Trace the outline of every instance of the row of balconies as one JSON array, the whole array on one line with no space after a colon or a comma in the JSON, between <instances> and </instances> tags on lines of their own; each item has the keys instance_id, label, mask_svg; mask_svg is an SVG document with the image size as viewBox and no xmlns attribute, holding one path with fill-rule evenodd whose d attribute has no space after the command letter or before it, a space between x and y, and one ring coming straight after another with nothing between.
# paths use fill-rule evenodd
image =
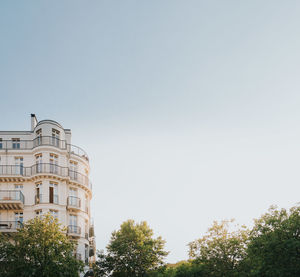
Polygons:
<instances>
[{"instance_id":1,"label":"row of balconies","mask_svg":"<svg viewBox=\"0 0 300 277\"><path fill-rule=\"evenodd\" d=\"M72 170L67 167L60 166L50 163L40 163L29 167L25 167L21 165L0 165L0 176L18 176L29 177L40 174L49 174L56 175L62 177L69 177L73 181L77 182L91 189L91 184L89 181L89 177L76 171Z\"/></svg>"},{"instance_id":2,"label":"row of balconies","mask_svg":"<svg viewBox=\"0 0 300 277\"><path fill-rule=\"evenodd\" d=\"M0 190L0 210L23 210L25 202L25 198L23 194L20 190ZM79 197L73 196L68 196L67 199L67 209L75 210L76 211L80 211L81 209L81 200ZM41 194L35 196L35 204L41 204L46 203L55 204L59 204L59 202L58 195L53 195L53 197L50 197L48 202ZM85 206L85 212L88 213L88 206Z\"/></svg>"},{"instance_id":3,"label":"row of balconies","mask_svg":"<svg viewBox=\"0 0 300 277\"><path fill-rule=\"evenodd\" d=\"M0 232L6 233L15 232L19 229L23 227L23 223L20 221L2 221L1 219L0 224ZM67 234L73 237L80 237L82 233L81 231L81 227L76 225L68 225L67 228ZM91 226L89 230L89 233L85 232L84 236L87 240L91 237L93 236L93 232L90 230L93 230L93 226Z\"/></svg>"},{"instance_id":4,"label":"row of balconies","mask_svg":"<svg viewBox=\"0 0 300 277\"><path fill-rule=\"evenodd\" d=\"M83 158L88 161L89 161L88 155L86 153L83 149L77 146L70 144L68 144L65 140L61 140L55 137L51 136L40 136L32 140L20 140L16 139L10 140L4 140L0 141L0 150L31 150L37 147L42 146L50 146L58 148L63 150L67 150L68 153L76 155Z\"/></svg>"}]
</instances>

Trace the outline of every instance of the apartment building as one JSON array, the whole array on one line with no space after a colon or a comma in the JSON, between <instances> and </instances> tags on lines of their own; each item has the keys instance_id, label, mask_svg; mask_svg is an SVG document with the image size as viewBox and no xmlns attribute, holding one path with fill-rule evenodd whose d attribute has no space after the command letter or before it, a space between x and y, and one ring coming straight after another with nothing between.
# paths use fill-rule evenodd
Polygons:
<instances>
[{"instance_id":1,"label":"apartment building","mask_svg":"<svg viewBox=\"0 0 300 277\"><path fill-rule=\"evenodd\" d=\"M15 232L25 221L49 212L67 227L67 234L79 243L75 255L87 265L95 259L95 242L93 225L91 219L90 203L92 196L92 188L89 178L90 167L88 155L83 149L71 144L71 130L63 128L59 123L52 120L46 120L38 121L35 115L31 113L31 131L0 131L0 232L10 233Z\"/></svg>"}]
</instances>

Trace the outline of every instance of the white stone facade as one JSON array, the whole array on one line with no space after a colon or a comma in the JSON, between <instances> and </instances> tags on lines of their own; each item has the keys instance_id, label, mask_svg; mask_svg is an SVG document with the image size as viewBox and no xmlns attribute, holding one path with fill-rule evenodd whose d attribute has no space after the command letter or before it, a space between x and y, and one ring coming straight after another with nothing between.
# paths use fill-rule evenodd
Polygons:
<instances>
[{"instance_id":1,"label":"white stone facade","mask_svg":"<svg viewBox=\"0 0 300 277\"><path fill-rule=\"evenodd\" d=\"M92 188L89 178L90 167L88 157L84 150L71 144L71 130L65 129L57 122L50 120L37 121L36 116L31 114L31 131L0 131L0 232L13 232L27 220L49 212L58 218L59 222L67 227L67 234L78 242L76 254L87 266L95 260L95 243L93 226L91 221L90 202L92 195Z\"/></svg>"}]
</instances>

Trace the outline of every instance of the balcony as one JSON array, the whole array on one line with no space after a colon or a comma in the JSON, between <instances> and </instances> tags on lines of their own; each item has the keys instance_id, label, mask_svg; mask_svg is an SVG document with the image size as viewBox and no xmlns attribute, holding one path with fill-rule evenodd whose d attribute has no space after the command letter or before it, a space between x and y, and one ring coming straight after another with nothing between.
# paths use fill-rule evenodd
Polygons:
<instances>
[{"instance_id":1,"label":"balcony","mask_svg":"<svg viewBox=\"0 0 300 277\"><path fill-rule=\"evenodd\" d=\"M76 237L80 237L81 233L81 229L80 226L72 225L68 225L67 232L68 235Z\"/></svg>"},{"instance_id":2,"label":"balcony","mask_svg":"<svg viewBox=\"0 0 300 277\"><path fill-rule=\"evenodd\" d=\"M35 205L42 204L59 204L58 197L58 195L54 194L51 198L51 196L46 197L46 195L40 194L36 195L35 196Z\"/></svg>"},{"instance_id":3,"label":"balcony","mask_svg":"<svg viewBox=\"0 0 300 277\"><path fill-rule=\"evenodd\" d=\"M77 210L77 211L81 209L81 199L78 197L73 196L69 196L67 199L67 209L73 210Z\"/></svg>"},{"instance_id":4,"label":"balcony","mask_svg":"<svg viewBox=\"0 0 300 277\"><path fill-rule=\"evenodd\" d=\"M0 210L22 210L24 207L24 197L23 193L19 190L0 190Z\"/></svg>"},{"instance_id":5,"label":"balcony","mask_svg":"<svg viewBox=\"0 0 300 277\"><path fill-rule=\"evenodd\" d=\"M16 232L19 228L23 227L23 226L22 222L18 221L0 221L0 232L6 233L5 232L9 233L12 232Z\"/></svg>"},{"instance_id":6,"label":"balcony","mask_svg":"<svg viewBox=\"0 0 300 277\"><path fill-rule=\"evenodd\" d=\"M31 150L37 147L42 146L49 146L56 147L56 148L68 151L69 153L80 157L86 160L86 161L90 161L89 160L87 153L81 148L77 146L70 144L68 144L65 140L61 140L55 137L49 136L41 136L31 140L20 140L16 141L8 140L2 140L1 142L1 146L0 150Z\"/></svg>"},{"instance_id":7,"label":"balcony","mask_svg":"<svg viewBox=\"0 0 300 277\"><path fill-rule=\"evenodd\" d=\"M71 170L67 167L63 167L50 163L40 163L34 165L30 167L25 167L21 165L0 165L0 177L29 177L37 175L56 175L62 177L68 177L72 181L81 184L87 188L91 189L91 187L88 176L87 176L76 171Z\"/></svg>"}]
</instances>

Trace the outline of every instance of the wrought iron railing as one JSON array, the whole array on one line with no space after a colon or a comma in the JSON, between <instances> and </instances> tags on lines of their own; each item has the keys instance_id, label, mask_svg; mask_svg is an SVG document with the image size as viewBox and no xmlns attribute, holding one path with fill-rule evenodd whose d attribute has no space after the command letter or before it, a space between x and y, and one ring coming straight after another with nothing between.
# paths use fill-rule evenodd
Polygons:
<instances>
[{"instance_id":1,"label":"wrought iron railing","mask_svg":"<svg viewBox=\"0 0 300 277\"><path fill-rule=\"evenodd\" d=\"M81 199L79 197L73 196L68 196L67 201L68 206L77 208L81 208Z\"/></svg>"},{"instance_id":2,"label":"wrought iron railing","mask_svg":"<svg viewBox=\"0 0 300 277\"><path fill-rule=\"evenodd\" d=\"M70 144L67 143L66 140L61 140L55 137L51 136L40 136L32 140L20 140L16 141L10 140L1 140L0 145L1 145L0 150L30 150L37 147L42 146L53 146L60 149L65 150L66 150L71 154L73 154L81 157L88 161L89 161L89 159L87 153L81 148L77 146Z\"/></svg>"},{"instance_id":3,"label":"wrought iron railing","mask_svg":"<svg viewBox=\"0 0 300 277\"><path fill-rule=\"evenodd\" d=\"M40 163L34 165L30 167L25 167L21 165L0 165L0 176L15 176L13 175L28 177L39 174L46 174L44 173L57 175L63 177L70 177L70 180L75 181L91 189L91 184L89 181L89 177L76 171L71 170L67 167L63 167L49 163Z\"/></svg>"},{"instance_id":4,"label":"wrought iron railing","mask_svg":"<svg viewBox=\"0 0 300 277\"><path fill-rule=\"evenodd\" d=\"M68 225L67 232L69 234L75 234L80 235L81 233L81 227L76 225Z\"/></svg>"},{"instance_id":5,"label":"wrought iron railing","mask_svg":"<svg viewBox=\"0 0 300 277\"><path fill-rule=\"evenodd\" d=\"M0 190L0 201L21 201L24 205L24 197L23 193L19 190Z\"/></svg>"},{"instance_id":6,"label":"wrought iron railing","mask_svg":"<svg viewBox=\"0 0 300 277\"><path fill-rule=\"evenodd\" d=\"M0 230L16 230L23 227L23 223L20 221L0 221Z\"/></svg>"},{"instance_id":7,"label":"wrought iron railing","mask_svg":"<svg viewBox=\"0 0 300 277\"><path fill-rule=\"evenodd\" d=\"M50 194L47 198L46 196L42 194L37 194L39 195L35 195L35 202L36 206L38 204L48 203L53 204L59 204L59 198L57 194L54 194L52 200Z\"/></svg>"}]
</instances>

